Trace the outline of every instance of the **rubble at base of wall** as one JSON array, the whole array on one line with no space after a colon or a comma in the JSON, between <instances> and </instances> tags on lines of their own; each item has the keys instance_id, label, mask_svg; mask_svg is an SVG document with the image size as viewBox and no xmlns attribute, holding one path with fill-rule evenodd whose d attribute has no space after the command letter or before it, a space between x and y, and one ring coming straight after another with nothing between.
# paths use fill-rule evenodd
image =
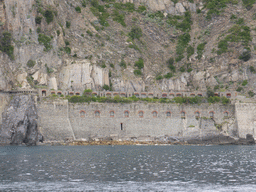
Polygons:
<instances>
[{"instance_id":1,"label":"rubble at base of wall","mask_svg":"<svg viewBox=\"0 0 256 192\"><path fill-rule=\"evenodd\" d=\"M248 134L247 133L246 138L236 138L228 136L222 134L216 135L218 134L214 135L210 135L202 137L185 138L181 137L163 136L159 137L155 137L145 136L125 138L121 139L109 137L105 137L97 138L96 137L88 139L70 140L60 142L54 141L50 141L43 143L46 145L55 145L53 146L60 145L254 145L255 141L252 135Z\"/></svg>"}]
</instances>

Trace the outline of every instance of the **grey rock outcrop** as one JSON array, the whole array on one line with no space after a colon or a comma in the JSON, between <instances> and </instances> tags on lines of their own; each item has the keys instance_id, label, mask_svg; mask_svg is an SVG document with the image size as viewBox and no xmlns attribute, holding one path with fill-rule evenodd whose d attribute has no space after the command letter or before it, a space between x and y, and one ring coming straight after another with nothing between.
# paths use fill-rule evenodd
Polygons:
<instances>
[{"instance_id":1,"label":"grey rock outcrop","mask_svg":"<svg viewBox=\"0 0 256 192\"><path fill-rule=\"evenodd\" d=\"M0 142L4 144L9 144L18 145L22 144L31 145L36 145L37 141L43 141L43 137L38 130L38 126L37 122L38 118L37 110L35 105L33 97L28 95L22 95L20 96L16 96L11 100L9 105L6 109L3 114L3 122L2 127L0 131Z\"/></svg>"}]
</instances>

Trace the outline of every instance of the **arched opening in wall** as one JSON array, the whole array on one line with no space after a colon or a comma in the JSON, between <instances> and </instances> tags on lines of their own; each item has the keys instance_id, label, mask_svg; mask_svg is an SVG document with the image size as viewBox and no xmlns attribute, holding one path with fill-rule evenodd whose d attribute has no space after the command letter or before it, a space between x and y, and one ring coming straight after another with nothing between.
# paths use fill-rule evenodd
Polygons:
<instances>
[{"instance_id":1,"label":"arched opening in wall","mask_svg":"<svg viewBox=\"0 0 256 192\"><path fill-rule=\"evenodd\" d=\"M81 94L78 92L76 92L76 95L79 96Z\"/></svg>"},{"instance_id":2,"label":"arched opening in wall","mask_svg":"<svg viewBox=\"0 0 256 192\"><path fill-rule=\"evenodd\" d=\"M152 114L153 114L153 118L156 118L158 114L157 111L153 111Z\"/></svg>"},{"instance_id":3,"label":"arched opening in wall","mask_svg":"<svg viewBox=\"0 0 256 192\"><path fill-rule=\"evenodd\" d=\"M116 93L113 93L113 96L118 96L120 94Z\"/></svg>"},{"instance_id":4,"label":"arched opening in wall","mask_svg":"<svg viewBox=\"0 0 256 192\"><path fill-rule=\"evenodd\" d=\"M95 111L94 115L95 113L95 117L100 117L100 111L96 110L98 111Z\"/></svg>"},{"instance_id":5,"label":"arched opening in wall","mask_svg":"<svg viewBox=\"0 0 256 192\"><path fill-rule=\"evenodd\" d=\"M124 115L125 117L129 117L129 111L124 111Z\"/></svg>"},{"instance_id":6,"label":"arched opening in wall","mask_svg":"<svg viewBox=\"0 0 256 192\"><path fill-rule=\"evenodd\" d=\"M224 118L228 118L229 117L229 113L230 112L226 111L224 113Z\"/></svg>"},{"instance_id":7,"label":"arched opening in wall","mask_svg":"<svg viewBox=\"0 0 256 192\"><path fill-rule=\"evenodd\" d=\"M202 94L200 93L197 94L199 95L197 96L202 97Z\"/></svg>"},{"instance_id":8,"label":"arched opening in wall","mask_svg":"<svg viewBox=\"0 0 256 192\"><path fill-rule=\"evenodd\" d=\"M186 115L185 111L181 111L181 119L185 119L186 118L185 115Z\"/></svg>"},{"instance_id":9,"label":"arched opening in wall","mask_svg":"<svg viewBox=\"0 0 256 192\"><path fill-rule=\"evenodd\" d=\"M134 94L138 99L139 97L139 93L134 93Z\"/></svg>"},{"instance_id":10,"label":"arched opening in wall","mask_svg":"<svg viewBox=\"0 0 256 192\"><path fill-rule=\"evenodd\" d=\"M141 98L146 98L147 97L146 93L141 93Z\"/></svg>"},{"instance_id":11,"label":"arched opening in wall","mask_svg":"<svg viewBox=\"0 0 256 192\"><path fill-rule=\"evenodd\" d=\"M193 93L189 95L191 96L189 97L195 97L195 94Z\"/></svg>"},{"instance_id":12,"label":"arched opening in wall","mask_svg":"<svg viewBox=\"0 0 256 192\"><path fill-rule=\"evenodd\" d=\"M121 97L126 97L126 94L125 93L121 93Z\"/></svg>"},{"instance_id":13,"label":"arched opening in wall","mask_svg":"<svg viewBox=\"0 0 256 192\"><path fill-rule=\"evenodd\" d=\"M69 95L72 96L75 94L73 92L69 92Z\"/></svg>"},{"instance_id":14,"label":"arched opening in wall","mask_svg":"<svg viewBox=\"0 0 256 192\"><path fill-rule=\"evenodd\" d=\"M139 111L139 117L142 118L143 118L144 114L144 112L143 111Z\"/></svg>"},{"instance_id":15,"label":"arched opening in wall","mask_svg":"<svg viewBox=\"0 0 256 192\"><path fill-rule=\"evenodd\" d=\"M170 118L171 116L171 112L169 111L166 112L166 117Z\"/></svg>"},{"instance_id":16,"label":"arched opening in wall","mask_svg":"<svg viewBox=\"0 0 256 192\"><path fill-rule=\"evenodd\" d=\"M198 120L200 117L200 113L201 112L197 111L195 113L195 118Z\"/></svg>"},{"instance_id":17,"label":"arched opening in wall","mask_svg":"<svg viewBox=\"0 0 256 192\"><path fill-rule=\"evenodd\" d=\"M81 110L80 112L80 116L81 118L85 117L85 111Z\"/></svg>"},{"instance_id":18,"label":"arched opening in wall","mask_svg":"<svg viewBox=\"0 0 256 192\"><path fill-rule=\"evenodd\" d=\"M63 94L60 92L58 92L57 95L60 96Z\"/></svg>"},{"instance_id":19,"label":"arched opening in wall","mask_svg":"<svg viewBox=\"0 0 256 192\"><path fill-rule=\"evenodd\" d=\"M174 98L175 97L174 93L171 93L169 94L170 98Z\"/></svg>"},{"instance_id":20,"label":"arched opening in wall","mask_svg":"<svg viewBox=\"0 0 256 192\"><path fill-rule=\"evenodd\" d=\"M123 129L123 123L121 123L120 126L121 132Z\"/></svg>"},{"instance_id":21,"label":"arched opening in wall","mask_svg":"<svg viewBox=\"0 0 256 192\"><path fill-rule=\"evenodd\" d=\"M227 98L231 98L231 93L227 93L226 96Z\"/></svg>"},{"instance_id":22,"label":"arched opening in wall","mask_svg":"<svg viewBox=\"0 0 256 192\"><path fill-rule=\"evenodd\" d=\"M182 97L182 94L178 93L175 95L178 97Z\"/></svg>"},{"instance_id":23,"label":"arched opening in wall","mask_svg":"<svg viewBox=\"0 0 256 192\"><path fill-rule=\"evenodd\" d=\"M114 117L114 113L115 115L114 111L110 111L110 117Z\"/></svg>"},{"instance_id":24,"label":"arched opening in wall","mask_svg":"<svg viewBox=\"0 0 256 192\"><path fill-rule=\"evenodd\" d=\"M163 93L162 96L162 98L167 98L167 93Z\"/></svg>"},{"instance_id":25,"label":"arched opening in wall","mask_svg":"<svg viewBox=\"0 0 256 192\"><path fill-rule=\"evenodd\" d=\"M219 93L214 93L214 96L219 96Z\"/></svg>"},{"instance_id":26,"label":"arched opening in wall","mask_svg":"<svg viewBox=\"0 0 256 192\"><path fill-rule=\"evenodd\" d=\"M153 93L149 93L148 96L149 98L153 98Z\"/></svg>"},{"instance_id":27,"label":"arched opening in wall","mask_svg":"<svg viewBox=\"0 0 256 192\"><path fill-rule=\"evenodd\" d=\"M214 117L214 112L212 111L210 111L210 118L213 119Z\"/></svg>"},{"instance_id":28,"label":"arched opening in wall","mask_svg":"<svg viewBox=\"0 0 256 192\"><path fill-rule=\"evenodd\" d=\"M111 97L111 93L109 92L107 92L106 95L107 97Z\"/></svg>"},{"instance_id":29,"label":"arched opening in wall","mask_svg":"<svg viewBox=\"0 0 256 192\"><path fill-rule=\"evenodd\" d=\"M42 96L46 96L46 90L42 90Z\"/></svg>"}]
</instances>

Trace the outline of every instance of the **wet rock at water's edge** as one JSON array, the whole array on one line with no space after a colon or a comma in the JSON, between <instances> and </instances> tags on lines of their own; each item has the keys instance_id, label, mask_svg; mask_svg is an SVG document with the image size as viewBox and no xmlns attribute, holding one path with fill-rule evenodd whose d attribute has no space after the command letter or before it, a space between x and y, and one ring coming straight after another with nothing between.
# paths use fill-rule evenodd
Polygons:
<instances>
[{"instance_id":1,"label":"wet rock at water's edge","mask_svg":"<svg viewBox=\"0 0 256 192\"><path fill-rule=\"evenodd\" d=\"M10 101L10 103L3 113L3 123L0 132L0 143L5 144L19 145L21 144L32 145L36 145L37 141L43 142L43 136L39 133L37 119L38 121L38 116L36 107L34 101L33 97L28 95L22 95L16 96Z\"/></svg>"}]
</instances>

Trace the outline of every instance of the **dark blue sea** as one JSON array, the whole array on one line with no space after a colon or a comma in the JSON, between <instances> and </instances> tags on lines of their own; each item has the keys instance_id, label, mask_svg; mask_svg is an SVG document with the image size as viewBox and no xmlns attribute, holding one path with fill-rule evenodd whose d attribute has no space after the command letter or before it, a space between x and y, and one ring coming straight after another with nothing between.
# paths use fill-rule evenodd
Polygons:
<instances>
[{"instance_id":1,"label":"dark blue sea","mask_svg":"<svg viewBox=\"0 0 256 192\"><path fill-rule=\"evenodd\" d=\"M221 191L225 192L230 191L234 192L243 191L256 191L256 146L38 146L32 147L10 146L0 147L0 191L187 191L191 192L196 191L203 191L212 192Z\"/></svg>"}]
</instances>

